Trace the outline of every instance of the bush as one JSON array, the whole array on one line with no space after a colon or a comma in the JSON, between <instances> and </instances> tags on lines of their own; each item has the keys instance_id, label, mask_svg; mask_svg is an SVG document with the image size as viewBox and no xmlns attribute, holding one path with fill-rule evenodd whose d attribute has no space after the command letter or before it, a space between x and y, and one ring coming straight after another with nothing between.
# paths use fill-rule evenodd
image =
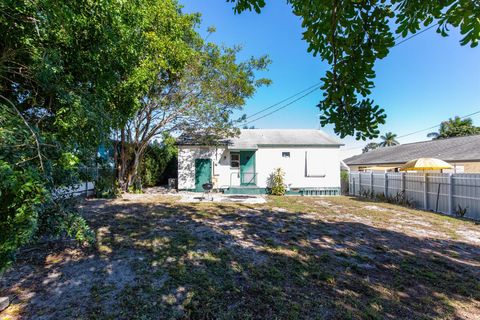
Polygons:
<instances>
[{"instance_id":1,"label":"bush","mask_svg":"<svg viewBox=\"0 0 480 320\"><path fill-rule=\"evenodd\" d=\"M347 171L341 170L340 174L341 184L341 192L344 196L345 195L349 194L349 172Z\"/></svg>"},{"instance_id":2,"label":"bush","mask_svg":"<svg viewBox=\"0 0 480 320\"><path fill-rule=\"evenodd\" d=\"M78 212L76 208L78 203L76 198L70 197L63 197L48 202L44 207L39 220L38 236L53 238L71 238L76 240L81 245L88 244L92 244L95 240L94 232L90 229L85 220Z\"/></svg>"},{"instance_id":3,"label":"bush","mask_svg":"<svg viewBox=\"0 0 480 320\"><path fill-rule=\"evenodd\" d=\"M168 181L168 178L176 177L177 173L177 156L178 152L175 143L175 139L167 135L163 137L162 143L155 142L149 145L141 163L140 170L140 178L142 187L150 187L160 185L166 185Z\"/></svg>"},{"instance_id":4,"label":"bush","mask_svg":"<svg viewBox=\"0 0 480 320\"><path fill-rule=\"evenodd\" d=\"M107 168L105 169L101 169L98 171L98 175L95 180L95 185L94 190L96 198L109 198L109 199L118 197L120 193L120 189L116 178L115 171L116 170Z\"/></svg>"},{"instance_id":5,"label":"bush","mask_svg":"<svg viewBox=\"0 0 480 320\"><path fill-rule=\"evenodd\" d=\"M286 189L284 179L284 173L282 169L280 168L276 168L269 178L270 189L270 193L273 195L281 196L285 195L286 191Z\"/></svg>"},{"instance_id":6,"label":"bush","mask_svg":"<svg viewBox=\"0 0 480 320\"><path fill-rule=\"evenodd\" d=\"M31 241L37 229L38 218L42 208L41 203L46 200L47 192L40 178L34 170L23 169L21 170L13 170L9 164L0 160L0 273L10 264L13 259L17 249Z\"/></svg>"}]
</instances>

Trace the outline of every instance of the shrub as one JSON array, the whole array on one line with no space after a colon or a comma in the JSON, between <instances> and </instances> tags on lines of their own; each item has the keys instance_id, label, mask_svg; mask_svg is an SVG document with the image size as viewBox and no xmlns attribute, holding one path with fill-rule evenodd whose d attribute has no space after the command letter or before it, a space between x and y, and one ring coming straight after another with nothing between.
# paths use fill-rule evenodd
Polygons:
<instances>
[{"instance_id":1,"label":"shrub","mask_svg":"<svg viewBox=\"0 0 480 320\"><path fill-rule=\"evenodd\" d=\"M273 195L281 196L285 195L286 191L286 189L284 179L284 173L282 169L280 168L276 168L270 177L270 189L271 187L270 193Z\"/></svg>"},{"instance_id":2,"label":"shrub","mask_svg":"<svg viewBox=\"0 0 480 320\"><path fill-rule=\"evenodd\" d=\"M140 166L140 176L142 187L149 187L166 184L168 179L176 176L177 170L177 156L178 152L175 143L175 139L165 134L161 143L155 142L149 145Z\"/></svg>"},{"instance_id":3,"label":"shrub","mask_svg":"<svg viewBox=\"0 0 480 320\"><path fill-rule=\"evenodd\" d=\"M458 206L456 210L455 209L455 214L460 217L464 217L466 214L468 210L468 207L462 207L459 203Z\"/></svg>"},{"instance_id":4,"label":"shrub","mask_svg":"<svg viewBox=\"0 0 480 320\"><path fill-rule=\"evenodd\" d=\"M71 238L76 240L81 245L93 243L95 239L94 232L90 229L85 220L79 213L76 208L78 203L76 198L70 197L63 197L50 201L44 205L43 211L39 219L38 236L53 238Z\"/></svg>"},{"instance_id":5,"label":"shrub","mask_svg":"<svg viewBox=\"0 0 480 320\"><path fill-rule=\"evenodd\" d=\"M346 195L349 194L349 172L347 171L342 170L340 173L341 185L341 190L342 194Z\"/></svg>"},{"instance_id":6,"label":"shrub","mask_svg":"<svg viewBox=\"0 0 480 320\"><path fill-rule=\"evenodd\" d=\"M41 204L46 198L46 190L35 170L21 169L23 170L13 170L9 164L0 160L0 272L2 272L11 262L17 249L26 244L31 240L37 229L38 218L41 211Z\"/></svg>"},{"instance_id":7,"label":"shrub","mask_svg":"<svg viewBox=\"0 0 480 320\"><path fill-rule=\"evenodd\" d=\"M95 185L94 190L96 198L114 198L118 197L119 193L119 187L118 182L115 175L115 170L106 168L108 169L103 169L99 170L99 173L95 181Z\"/></svg>"}]
</instances>

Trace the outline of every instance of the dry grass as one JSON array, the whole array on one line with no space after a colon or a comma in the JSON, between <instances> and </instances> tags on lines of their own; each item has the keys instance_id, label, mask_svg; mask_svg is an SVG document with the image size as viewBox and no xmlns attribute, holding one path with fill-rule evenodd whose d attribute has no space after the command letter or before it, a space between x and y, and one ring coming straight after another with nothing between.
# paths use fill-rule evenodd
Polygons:
<instances>
[{"instance_id":1,"label":"dry grass","mask_svg":"<svg viewBox=\"0 0 480 320\"><path fill-rule=\"evenodd\" d=\"M272 197L264 205L224 204L180 204L175 197L147 195L114 200L87 200L81 209L97 233L96 249L82 249L55 245L31 248L4 277L0 295L16 296L11 306L0 315L6 319L34 318L39 319L167 319L171 318L218 319L399 319L478 319L480 308L480 227L472 222L387 204L367 202L345 197Z\"/></svg>"}]
</instances>

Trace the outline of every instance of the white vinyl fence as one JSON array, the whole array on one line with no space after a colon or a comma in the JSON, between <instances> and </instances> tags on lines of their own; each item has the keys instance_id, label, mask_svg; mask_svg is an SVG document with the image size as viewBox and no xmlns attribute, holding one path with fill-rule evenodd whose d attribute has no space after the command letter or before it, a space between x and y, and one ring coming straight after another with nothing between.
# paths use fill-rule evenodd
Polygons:
<instances>
[{"instance_id":1,"label":"white vinyl fence","mask_svg":"<svg viewBox=\"0 0 480 320\"><path fill-rule=\"evenodd\" d=\"M68 187L59 188L55 190L56 191L52 193L54 198L62 196L72 196L76 197L79 196L83 196L87 197L90 195L94 194L94 190L95 184L94 182L81 182L81 183Z\"/></svg>"},{"instance_id":2,"label":"white vinyl fence","mask_svg":"<svg viewBox=\"0 0 480 320\"><path fill-rule=\"evenodd\" d=\"M415 208L430 210L447 214L454 215L458 212L466 209L465 217L476 220L480 220L480 174L420 173L382 173L360 172L350 172L349 177L349 194L356 196L367 196L373 193L377 195L384 195L387 197L394 197L402 194L412 203Z\"/></svg>"}]
</instances>

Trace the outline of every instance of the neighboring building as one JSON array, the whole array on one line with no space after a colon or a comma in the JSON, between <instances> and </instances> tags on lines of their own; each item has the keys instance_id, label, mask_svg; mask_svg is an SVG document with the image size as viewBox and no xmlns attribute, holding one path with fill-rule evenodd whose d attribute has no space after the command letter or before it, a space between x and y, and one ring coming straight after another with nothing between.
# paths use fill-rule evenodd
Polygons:
<instances>
[{"instance_id":1,"label":"neighboring building","mask_svg":"<svg viewBox=\"0 0 480 320\"><path fill-rule=\"evenodd\" d=\"M480 135L467 136L443 139L425 141L375 149L362 154L345 159L344 162L350 167L351 171L395 171L408 161L422 157L437 158L445 161L449 163L454 167L453 169L443 170L443 172L460 173L480 173Z\"/></svg>"},{"instance_id":2,"label":"neighboring building","mask_svg":"<svg viewBox=\"0 0 480 320\"><path fill-rule=\"evenodd\" d=\"M269 179L274 170L279 167L285 171L285 182L289 188L289 193L300 193L314 190L319 194L338 194L340 186L340 160L339 149L342 143L319 130L275 129L243 129L238 137L220 141L214 146L207 146L188 137L180 137L177 144L179 148L178 159L178 186L179 190L202 191L202 184L212 182L215 188L231 194L260 193L266 193L269 186Z\"/></svg>"}]
</instances>

